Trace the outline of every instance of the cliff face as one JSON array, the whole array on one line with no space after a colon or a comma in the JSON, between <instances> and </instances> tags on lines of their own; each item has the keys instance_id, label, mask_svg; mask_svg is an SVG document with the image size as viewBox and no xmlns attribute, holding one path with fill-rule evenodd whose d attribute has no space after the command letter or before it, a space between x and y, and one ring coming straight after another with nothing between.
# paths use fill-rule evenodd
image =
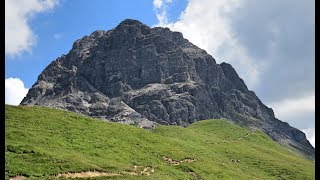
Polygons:
<instances>
[{"instance_id":1,"label":"cliff face","mask_svg":"<svg viewBox=\"0 0 320 180\"><path fill-rule=\"evenodd\" d=\"M150 128L154 127L157 123L169 125L177 125L186 126L195 121L213 118L225 118L245 127L262 130L276 141L288 147L292 147L303 155L314 159L314 149L307 140L304 133L275 118L272 109L265 106L253 92L248 90L244 82L237 74L230 64L225 63L217 64L214 58L185 39L181 33L171 31L167 28L156 27L152 29L138 21L127 19L119 24L116 28L108 31L97 31L76 41L69 53L58 58L49 65L39 76L37 80L21 103L21 105L31 105L44 106L65 109L94 117L130 124L135 124L141 127Z\"/></svg>"}]
</instances>

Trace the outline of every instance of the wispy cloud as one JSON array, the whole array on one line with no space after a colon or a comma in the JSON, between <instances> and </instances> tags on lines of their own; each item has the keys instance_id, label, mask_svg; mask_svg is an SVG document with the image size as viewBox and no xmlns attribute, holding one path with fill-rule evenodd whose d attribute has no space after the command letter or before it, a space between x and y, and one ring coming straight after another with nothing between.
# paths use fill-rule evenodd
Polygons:
<instances>
[{"instance_id":1,"label":"wispy cloud","mask_svg":"<svg viewBox=\"0 0 320 180\"><path fill-rule=\"evenodd\" d=\"M9 77L11 78L5 79L5 104L15 105L19 105L28 92L28 91L27 87L26 89L22 80L18 78L13 78Z\"/></svg>"},{"instance_id":2,"label":"wispy cloud","mask_svg":"<svg viewBox=\"0 0 320 180\"><path fill-rule=\"evenodd\" d=\"M168 20L167 11L168 5L172 3L172 0L154 0L153 3L154 9L158 20L158 24L154 26L162 26L166 24L168 24Z\"/></svg>"},{"instance_id":3,"label":"wispy cloud","mask_svg":"<svg viewBox=\"0 0 320 180\"><path fill-rule=\"evenodd\" d=\"M153 2L154 8L158 8L157 9L161 8L162 4L163 4L163 0L154 0Z\"/></svg>"},{"instance_id":4,"label":"wispy cloud","mask_svg":"<svg viewBox=\"0 0 320 180\"><path fill-rule=\"evenodd\" d=\"M49 10L53 8L58 4L59 0L27 0L29 1L21 0L5 0L5 54L13 57L25 51L30 52L32 47L36 44L36 36L30 27L28 22L31 17L37 13L43 12Z\"/></svg>"}]
</instances>

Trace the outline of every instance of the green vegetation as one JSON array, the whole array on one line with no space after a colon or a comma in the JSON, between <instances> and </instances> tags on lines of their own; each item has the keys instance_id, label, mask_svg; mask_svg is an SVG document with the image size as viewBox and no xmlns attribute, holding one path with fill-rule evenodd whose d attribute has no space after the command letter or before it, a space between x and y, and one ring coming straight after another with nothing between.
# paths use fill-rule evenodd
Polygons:
<instances>
[{"instance_id":1,"label":"green vegetation","mask_svg":"<svg viewBox=\"0 0 320 180\"><path fill-rule=\"evenodd\" d=\"M57 174L68 172L96 171L117 174L119 176L107 177L96 177L95 179L211 179L277 179L281 178L288 179L314 179L314 162L303 158L287 150L273 141L266 135L259 131L252 132L224 120L208 120L197 122L186 128L174 126L160 126L151 131L128 125L107 122L82 116L75 113L47 108L37 107L5 106L5 168L6 178L13 176L22 175L30 179L54 179ZM148 168L149 175L138 175L144 167Z\"/></svg>"}]
</instances>

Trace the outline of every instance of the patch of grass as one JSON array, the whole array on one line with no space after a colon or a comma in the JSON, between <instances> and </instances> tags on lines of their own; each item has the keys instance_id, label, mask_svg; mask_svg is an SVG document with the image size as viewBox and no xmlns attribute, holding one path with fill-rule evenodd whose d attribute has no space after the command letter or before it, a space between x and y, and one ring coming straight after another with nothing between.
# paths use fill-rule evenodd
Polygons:
<instances>
[{"instance_id":1,"label":"patch of grass","mask_svg":"<svg viewBox=\"0 0 320 180\"><path fill-rule=\"evenodd\" d=\"M208 179L277 179L281 177L287 179L314 179L314 161L307 160L286 149L270 139L267 135L260 131L251 132L224 120L207 120L196 122L186 128L175 126L159 126L151 131L128 125L103 121L82 116L75 113L53 109L40 107L6 106L5 113L5 164L6 178L22 174L30 179L49 179L60 173L71 172L78 172L91 170L114 173L130 172L135 165L154 168L154 172L149 176L138 176L126 175L114 177L99 177L91 179L193 179L197 178ZM164 161L162 157L168 157L176 160L191 159L196 160L191 162L183 162L177 166Z\"/></svg>"}]
</instances>

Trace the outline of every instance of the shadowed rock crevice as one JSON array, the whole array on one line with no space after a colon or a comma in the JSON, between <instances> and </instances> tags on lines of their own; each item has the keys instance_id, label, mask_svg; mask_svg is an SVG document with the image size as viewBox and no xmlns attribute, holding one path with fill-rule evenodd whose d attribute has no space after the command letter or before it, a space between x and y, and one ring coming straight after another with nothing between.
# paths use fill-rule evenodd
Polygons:
<instances>
[{"instance_id":1,"label":"shadowed rock crevice","mask_svg":"<svg viewBox=\"0 0 320 180\"><path fill-rule=\"evenodd\" d=\"M281 144L294 149L307 157L314 158L314 149L307 140L304 133L275 118L273 111L262 103L255 93L249 90L241 78L237 74L230 64L225 63L217 64L213 57L191 43L179 32L173 32L166 28L159 27L151 28L136 20L126 19L115 28L107 31L99 30L76 41L67 55L63 55L51 63L39 76L37 80L21 103L21 105L35 105L66 109L90 116L128 124L134 124L140 127L153 128L157 123L161 124L187 126L195 121L216 118L225 118L239 125L255 129L260 129L266 133L273 139Z\"/></svg>"}]
</instances>

